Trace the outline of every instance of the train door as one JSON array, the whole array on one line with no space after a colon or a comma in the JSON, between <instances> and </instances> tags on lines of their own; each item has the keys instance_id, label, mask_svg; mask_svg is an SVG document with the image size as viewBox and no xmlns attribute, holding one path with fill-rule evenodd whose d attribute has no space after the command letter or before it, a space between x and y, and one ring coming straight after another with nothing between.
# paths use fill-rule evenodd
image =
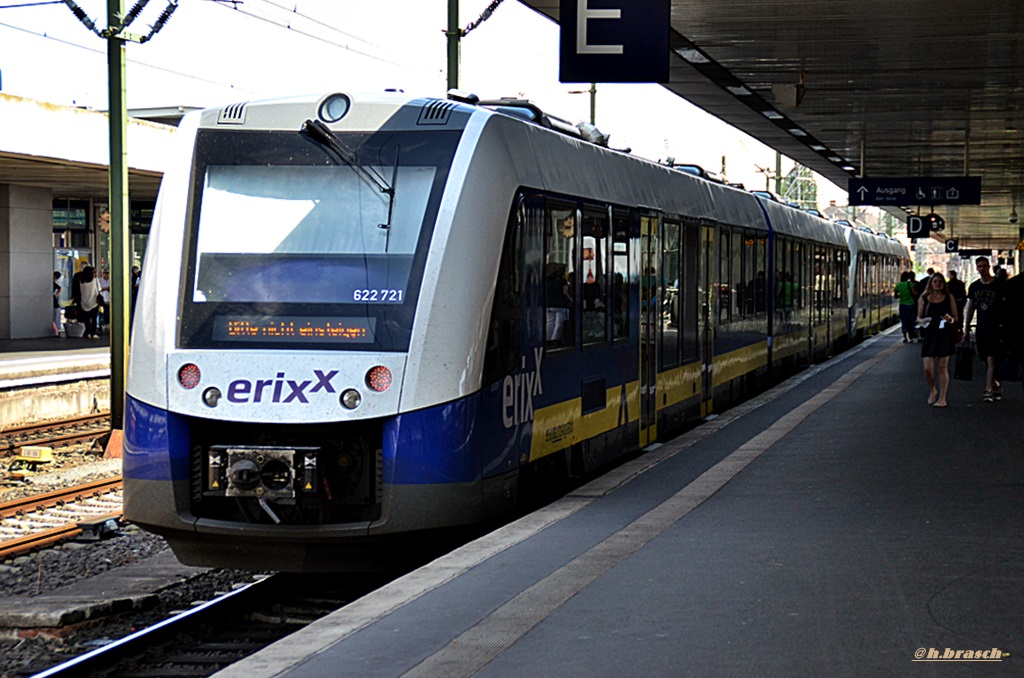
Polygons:
<instances>
[{"instance_id":1,"label":"train door","mask_svg":"<svg viewBox=\"0 0 1024 678\"><path fill-rule=\"evenodd\" d=\"M639 443L642 448L657 439L656 393L657 373L657 333L660 322L658 294L660 277L658 273L659 261L658 215L640 215L640 297L641 301L640 316L640 398Z\"/></svg>"},{"instance_id":2,"label":"train door","mask_svg":"<svg viewBox=\"0 0 1024 678\"><path fill-rule=\"evenodd\" d=\"M715 285L717 277L717 259L715 255L715 227L702 225L700 241L700 286L699 291L701 308L699 334L700 359L702 364L701 371L701 396L700 413L702 417L713 412L713 360L714 350Z\"/></svg>"}]
</instances>

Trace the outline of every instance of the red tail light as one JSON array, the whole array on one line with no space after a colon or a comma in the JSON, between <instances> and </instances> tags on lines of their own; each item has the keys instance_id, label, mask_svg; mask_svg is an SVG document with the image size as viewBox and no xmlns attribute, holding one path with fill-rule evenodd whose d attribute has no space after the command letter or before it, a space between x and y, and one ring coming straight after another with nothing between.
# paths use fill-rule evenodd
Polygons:
<instances>
[{"instance_id":1,"label":"red tail light","mask_svg":"<svg viewBox=\"0 0 1024 678\"><path fill-rule=\"evenodd\" d=\"M389 369L383 366L376 366L369 370L366 377L366 383L371 389L377 392L385 392L392 384L392 375Z\"/></svg>"},{"instance_id":2,"label":"red tail light","mask_svg":"<svg viewBox=\"0 0 1024 678\"><path fill-rule=\"evenodd\" d=\"M178 372L178 380L180 385L185 389L194 389L200 382L201 376L201 372L198 366L191 363L189 363L182 366Z\"/></svg>"}]
</instances>

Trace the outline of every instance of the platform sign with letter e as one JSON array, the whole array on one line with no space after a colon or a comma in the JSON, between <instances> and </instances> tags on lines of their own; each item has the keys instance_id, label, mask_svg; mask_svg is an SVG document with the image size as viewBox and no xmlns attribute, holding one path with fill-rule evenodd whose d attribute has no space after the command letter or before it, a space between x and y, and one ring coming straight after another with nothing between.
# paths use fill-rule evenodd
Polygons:
<instances>
[{"instance_id":1,"label":"platform sign with letter e","mask_svg":"<svg viewBox=\"0 0 1024 678\"><path fill-rule=\"evenodd\" d=\"M670 28L671 6L670 0L559 0L560 20L560 67L559 78L561 82L667 83L670 76Z\"/></svg>"}]
</instances>

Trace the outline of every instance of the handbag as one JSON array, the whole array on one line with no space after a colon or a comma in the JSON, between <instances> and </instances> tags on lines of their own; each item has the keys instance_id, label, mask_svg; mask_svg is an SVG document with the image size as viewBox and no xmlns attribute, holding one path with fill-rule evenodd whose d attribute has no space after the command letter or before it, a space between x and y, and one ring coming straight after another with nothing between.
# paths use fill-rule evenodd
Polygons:
<instances>
[{"instance_id":1,"label":"handbag","mask_svg":"<svg viewBox=\"0 0 1024 678\"><path fill-rule=\"evenodd\" d=\"M969 343L956 346L954 373L954 379L959 380L969 381L973 380L974 346Z\"/></svg>"}]
</instances>

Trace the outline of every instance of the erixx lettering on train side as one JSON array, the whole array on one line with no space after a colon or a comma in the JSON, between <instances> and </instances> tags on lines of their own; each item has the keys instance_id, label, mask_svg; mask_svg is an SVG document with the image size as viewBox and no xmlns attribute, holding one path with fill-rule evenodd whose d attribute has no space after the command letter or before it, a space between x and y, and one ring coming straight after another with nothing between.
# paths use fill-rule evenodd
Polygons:
<instances>
[{"instance_id":1,"label":"erixx lettering on train side","mask_svg":"<svg viewBox=\"0 0 1024 678\"><path fill-rule=\"evenodd\" d=\"M311 379L300 381L285 379L285 372L278 372L275 379L257 379L253 381L246 379L237 379L228 384L227 399L231 402L240 404L264 402L264 393L270 388L270 396L266 402L283 403L295 402L308 404L307 393L312 394L322 390L326 393L337 393L331 382L338 371L325 372L321 370L312 370L317 383L309 388L314 383ZM285 386L290 390L287 394L283 391Z\"/></svg>"},{"instance_id":2,"label":"erixx lettering on train side","mask_svg":"<svg viewBox=\"0 0 1024 678\"><path fill-rule=\"evenodd\" d=\"M532 369L527 369L527 359L523 355L520 371L505 377L502 386L502 419L506 429L533 420L534 413L533 396L543 394L541 366L543 357L543 348L534 348L534 365Z\"/></svg>"}]
</instances>

